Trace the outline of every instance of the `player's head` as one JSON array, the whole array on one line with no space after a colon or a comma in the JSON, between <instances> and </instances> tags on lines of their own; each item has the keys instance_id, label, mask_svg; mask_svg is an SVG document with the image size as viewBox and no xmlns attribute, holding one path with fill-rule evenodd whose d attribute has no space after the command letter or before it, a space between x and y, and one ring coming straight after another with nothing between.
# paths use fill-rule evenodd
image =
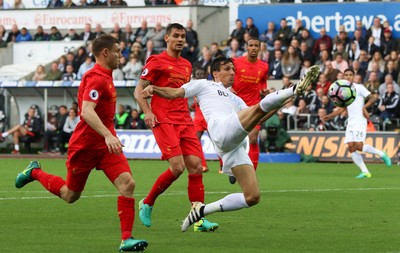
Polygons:
<instances>
[{"instance_id":1,"label":"player's head","mask_svg":"<svg viewBox=\"0 0 400 253\"><path fill-rule=\"evenodd\" d=\"M257 38L251 37L246 43L246 51L248 52L248 56L251 58L257 58L258 54L260 50L260 40Z\"/></svg>"},{"instance_id":2,"label":"player's head","mask_svg":"<svg viewBox=\"0 0 400 253\"><path fill-rule=\"evenodd\" d=\"M183 48L186 41L186 31L184 27L181 24L177 23L172 23L167 26L166 31L164 38L167 44L167 49L169 50L181 52Z\"/></svg>"},{"instance_id":3,"label":"player's head","mask_svg":"<svg viewBox=\"0 0 400 253\"><path fill-rule=\"evenodd\" d=\"M347 68L344 72L344 79L348 80L349 82L353 83L353 81L355 73L353 69L348 68L348 70Z\"/></svg>"},{"instance_id":4,"label":"player's head","mask_svg":"<svg viewBox=\"0 0 400 253\"><path fill-rule=\"evenodd\" d=\"M119 45L119 43L118 39L117 39L112 36L107 34L103 34L94 40L92 46L92 50L97 62L104 67L111 69L115 69L118 67L119 61L119 60L122 56Z\"/></svg>"},{"instance_id":5,"label":"player's head","mask_svg":"<svg viewBox=\"0 0 400 253\"><path fill-rule=\"evenodd\" d=\"M211 66L210 64L210 69L213 80L217 82L221 82L225 87L229 87L233 85L235 73L235 70L233 62L231 58L229 58L222 56L223 57L218 57L212 61Z\"/></svg>"}]
</instances>

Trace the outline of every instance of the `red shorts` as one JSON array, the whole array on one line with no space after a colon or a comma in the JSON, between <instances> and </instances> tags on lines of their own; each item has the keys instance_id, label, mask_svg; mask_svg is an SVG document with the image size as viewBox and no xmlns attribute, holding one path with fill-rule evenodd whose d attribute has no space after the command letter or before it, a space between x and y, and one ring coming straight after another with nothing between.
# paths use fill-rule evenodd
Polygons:
<instances>
[{"instance_id":1,"label":"red shorts","mask_svg":"<svg viewBox=\"0 0 400 253\"><path fill-rule=\"evenodd\" d=\"M162 159L167 160L172 157L183 155L184 156L193 155L202 158L202 148L200 142L197 137L194 126L192 125L182 125L163 123L157 125L153 129L153 133L159 147L162 153Z\"/></svg>"},{"instance_id":2,"label":"red shorts","mask_svg":"<svg viewBox=\"0 0 400 253\"><path fill-rule=\"evenodd\" d=\"M198 120L195 115L194 121L195 131L198 132L202 132L207 131L208 128L207 123L204 118L205 117L200 117Z\"/></svg>"},{"instance_id":3,"label":"red shorts","mask_svg":"<svg viewBox=\"0 0 400 253\"><path fill-rule=\"evenodd\" d=\"M92 150L68 150L68 159L66 163L67 169L67 175L66 184L69 189L75 192L82 192L86 183L88 177L92 169L102 170L110 181L113 183L118 176L124 172L127 172L131 174L131 171L126 158L124 154L116 155L109 153L108 149Z\"/></svg>"}]
</instances>

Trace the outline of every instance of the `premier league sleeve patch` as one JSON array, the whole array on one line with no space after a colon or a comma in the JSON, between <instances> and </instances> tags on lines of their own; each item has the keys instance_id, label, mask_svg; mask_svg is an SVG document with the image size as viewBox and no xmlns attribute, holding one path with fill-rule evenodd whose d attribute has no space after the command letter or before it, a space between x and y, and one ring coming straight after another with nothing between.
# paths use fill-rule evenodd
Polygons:
<instances>
[{"instance_id":1,"label":"premier league sleeve patch","mask_svg":"<svg viewBox=\"0 0 400 253\"><path fill-rule=\"evenodd\" d=\"M90 91L89 94L90 99L94 100L98 100L99 96L99 94L97 90L94 89Z\"/></svg>"},{"instance_id":2,"label":"premier league sleeve patch","mask_svg":"<svg viewBox=\"0 0 400 253\"><path fill-rule=\"evenodd\" d=\"M145 69L144 70L141 75L142 76L146 76L148 73L148 69L147 68Z\"/></svg>"}]
</instances>

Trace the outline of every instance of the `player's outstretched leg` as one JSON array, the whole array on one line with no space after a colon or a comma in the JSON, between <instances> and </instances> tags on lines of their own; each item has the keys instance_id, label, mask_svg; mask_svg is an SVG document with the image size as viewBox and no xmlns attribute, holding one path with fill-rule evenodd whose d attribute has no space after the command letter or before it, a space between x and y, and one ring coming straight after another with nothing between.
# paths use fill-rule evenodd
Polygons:
<instances>
[{"instance_id":1,"label":"player's outstretched leg","mask_svg":"<svg viewBox=\"0 0 400 253\"><path fill-rule=\"evenodd\" d=\"M392 164L390 157L388 156L386 152L383 152L384 154L381 158L384 162L386 165L386 166L390 167Z\"/></svg>"},{"instance_id":2,"label":"player's outstretched leg","mask_svg":"<svg viewBox=\"0 0 400 253\"><path fill-rule=\"evenodd\" d=\"M32 179L31 174L34 169L40 169L41 167L40 163L37 161L31 161L29 165L20 173L17 175L15 184L16 188L21 188L30 182L34 181L34 179Z\"/></svg>"},{"instance_id":3,"label":"player's outstretched leg","mask_svg":"<svg viewBox=\"0 0 400 253\"><path fill-rule=\"evenodd\" d=\"M139 217L141 221L146 227L150 227L151 225L151 217L153 206L148 205L143 203L144 199L141 199L139 202Z\"/></svg>"},{"instance_id":4,"label":"player's outstretched leg","mask_svg":"<svg viewBox=\"0 0 400 253\"><path fill-rule=\"evenodd\" d=\"M181 227L181 231L184 232L188 229L188 227L204 218L204 204L200 202L194 202L192 207L188 215L183 222L183 223Z\"/></svg>"},{"instance_id":5,"label":"player's outstretched leg","mask_svg":"<svg viewBox=\"0 0 400 253\"><path fill-rule=\"evenodd\" d=\"M313 81L317 78L320 72L320 67L317 65L313 65L304 75L296 85L294 92L295 95L300 95L304 93L307 88L311 83Z\"/></svg>"},{"instance_id":6,"label":"player's outstretched leg","mask_svg":"<svg viewBox=\"0 0 400 253\"><path fill-rule=\"evenodd\" d=\"M129 238L127 239L122 241L120 245L119 250L121 252L140 252L144 250L145 250L148 245L148 242L145 240L138 240L133 238Z\"/></svg>"}]
</instances>

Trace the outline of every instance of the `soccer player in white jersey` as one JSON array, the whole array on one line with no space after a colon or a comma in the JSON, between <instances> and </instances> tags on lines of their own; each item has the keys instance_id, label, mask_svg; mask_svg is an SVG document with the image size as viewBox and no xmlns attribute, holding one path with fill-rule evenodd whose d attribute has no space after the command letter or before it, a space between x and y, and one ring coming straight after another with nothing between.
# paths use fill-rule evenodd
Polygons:
<instances>
[{"instance_id":1,"label":"soccer player in white jersey","mask_svg":"<svg viewBox=\"0 0 400 253\"><path fill-rule=\"evenodd\" d=\"M318 75L320 70L318 66L312 66L307 73L295 86L269 94L258 103L250 107L239 97L232 93L228 88L233 85L235 74L234 64L230 58L220 57L214 60L211 65L211 72L214 81L204 80L193 80L179 88L162 87L149 85L141 94L146 99L154 94L168 99L196 97L208 126L208 131L217 152L223 161L223 173L235 176L243 192L230 194L221 199L206 205L200 202L194 202L191 211L183 223L181 231L186 231L188 227L205 216L214 212L231 211L249 207L259 203L260 195L256 174L251 161L246 151L246 136L260 121L264 121L274 114L286 101L296 94L303 94L307 87Z\"/></svg>"},{"instance_id":2,"label":"soccer player in white jersey","mask_svg":"<svg viewBox=\"0 0 400 253\"><path fill-rule=\"evenodd\" d=\"M377 155L382 159L387 166L391 166L391 160L384 151L378 150L370 145L364 144L366 137L367 119L369 119L369 115L366 109L375 103L376 99L362 84L357 84L353 83L354 73L353 69L346 69L344 72L344 78L350 82L352 82L355 87L357 92L355 101L347 107L348 117L348 122L346 127L345 140L354 163L360 168L361 172L356 178L371 178L372 174L370 173L365 164L362 155L358 152L364 152ZM339 108L330 114L323 117L322 120L325 121L329 120L342 113L347 108ZM366 99L369 102L365 103Z\"/></svg>"}]
</instances>

